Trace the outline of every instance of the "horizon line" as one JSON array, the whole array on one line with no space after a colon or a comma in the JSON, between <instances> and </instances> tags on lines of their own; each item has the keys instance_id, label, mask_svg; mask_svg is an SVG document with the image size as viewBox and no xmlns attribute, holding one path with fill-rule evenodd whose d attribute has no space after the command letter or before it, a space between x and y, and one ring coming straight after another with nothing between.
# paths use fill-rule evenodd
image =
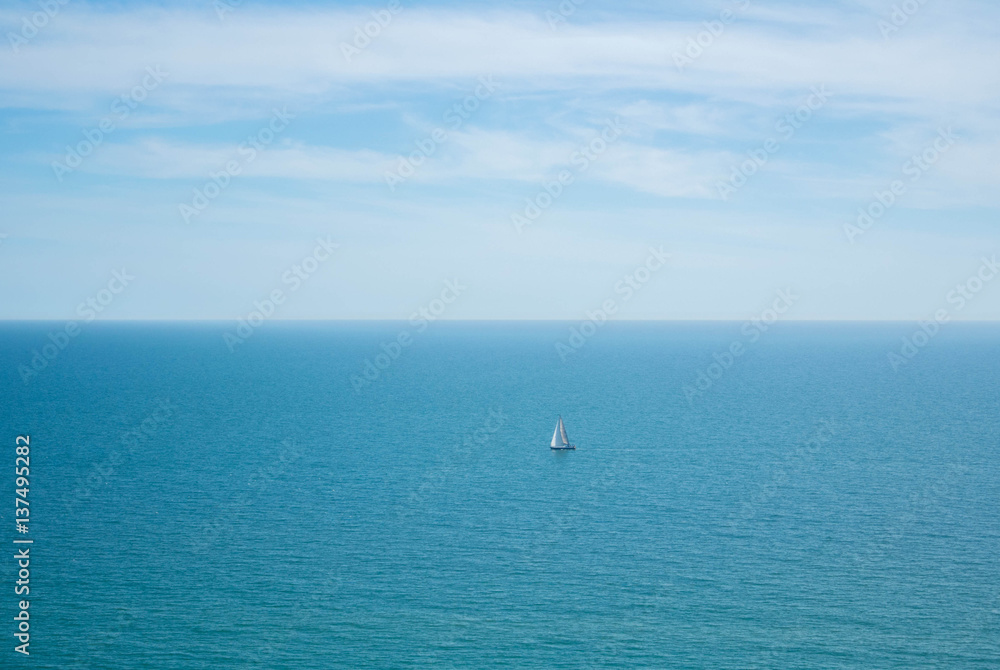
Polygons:
<instances>
[{"instance_id":1,"label":"horizon line","mask_svg":"<svg viewBox=\"0 0 1000 670\"><path fill-rule=\"evenodd\" d=\"M27 323L68 323L73 322L96 323L229 323L246 319L242 317L214 317L212 318L143 318L121 319L94 319L89 321L80 319L46 318L32 319L0 318L0 324ZM407 323L410 319L402 318L308 318L298 319L276 318L266 319L263 323ZM433 323L443 322L448 323L581 323L591 321L590 319L564 319L496 318L494 319L437 319ZM881 323L887 324L920 322L927 319L915 318L913 319L780 319L767 324L772 325L780 323ZM748 318L736 318L734 319L609 319L599 324L610 323L744 323L752 320ZM965 323L1000 324L1000 319L953 319L947 323ZM757 316L753 320L762 321Z\"/></svg>"}]
</instances>

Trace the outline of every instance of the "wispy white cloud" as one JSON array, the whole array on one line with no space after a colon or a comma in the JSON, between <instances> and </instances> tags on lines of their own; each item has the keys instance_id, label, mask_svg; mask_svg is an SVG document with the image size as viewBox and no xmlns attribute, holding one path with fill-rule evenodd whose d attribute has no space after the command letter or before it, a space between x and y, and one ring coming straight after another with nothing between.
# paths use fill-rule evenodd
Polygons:
<instances>
[{"instance_id":1,"label":"wispy white cloud","mask_svg":"<svg viewBox=\"0 0 1000 670\"><path fill-rule=\"evenodd\" d=\"M20 53L0 51L0 85L17 103L56 108L87 95L108 96L132 85L145 66L157 63L171 72L171 102L189 104L192 91L225 91L212 97L222 106L265 94L290 101L319 95L341 86L364 87L412 82L434 83L492 73L520 89L554 90L590 86L597 90L637 89L682 92L763 103L825 83L845 98L866 98L870 103L906 101L914 113L939 107L942 99L958 105L994 103L1000 79L997 41L949 18L928 31L912 26L886 42L874 27L875 16L863 17L872 30L860 30L857 16L824 18L814 10L783 11L781 23L754 21L732 24L690 68L680 73L673 65L672 54L703 27L693 22L654 21L567 25L554 32L538 15L505 10L482 14L441 10L406 9L363 52L348 62L339 48L367 18L364 13L334 11L314 12L245 6L222 22L209 12L151 9L129 12L69 9ZM981 5L978 11L995 21L997 11Z\"/></svg>"},{"instance_id":2,"label":"wispy white cloud","mask_svg":"<svg viewBox=\"0 0 1000 670\"><path fill-rule=\"evenodd\" d=\"M244 161L234 145L180 143L156 139L148 139L128 144L113 144L104 148L83 165L82 170L95 173L123 175L156 179L206 179L211 171L220 171L228 161L237 160L243 165L239 176L346 181L372 181L381 179L381 170L389 160L387 156L368 150L352 151L326 147L311 147L288 141L282 142L259 152L253 161Z\"/></svg>"},{"instance_id":3,"label":"wispy white cloud","mask_svg":"<svg viewBox=\"0 0 1000 670\"><path fill-rule=\"evenodd\" d=\"M549 141L508 132L476 129L455 134L450 146L419 170L413 179L417 182L442 183L462 179L499 180L534 182L552 178L560 169L571 167L571 159L580 146L570 141ZM622 142L595 161L584 178L665 196L713 197L713 181L736 157L730 153L720 152L696 154ZM242 170L241 177L341 181L361 183L383 183L385 171L395 168L398 156L367 150L346 150L284 141L264 150ZM93 156L81 169L88 172L155 179L203 179L237 157L236 147L173 142L160 139L146 139L134 143L109 145Z\"/></svg>"}]
</instances>

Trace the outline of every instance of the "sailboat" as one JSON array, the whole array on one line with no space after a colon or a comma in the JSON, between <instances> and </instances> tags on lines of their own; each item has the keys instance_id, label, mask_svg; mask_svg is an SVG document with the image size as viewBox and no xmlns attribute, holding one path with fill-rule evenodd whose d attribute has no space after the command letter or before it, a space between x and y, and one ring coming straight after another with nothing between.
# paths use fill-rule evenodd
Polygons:
<instances>
[{"instance_id":1,"label":"sailboat","mask_svg":"<svg viewBox=\"0 0 1000 670\"><path fill-rule=\"evenodd\" d=\"M576 446L569 443L565 427L561 416L559 416L555 430L549 447L554 450L575 450Z\"/></svg>"}]
</instances>

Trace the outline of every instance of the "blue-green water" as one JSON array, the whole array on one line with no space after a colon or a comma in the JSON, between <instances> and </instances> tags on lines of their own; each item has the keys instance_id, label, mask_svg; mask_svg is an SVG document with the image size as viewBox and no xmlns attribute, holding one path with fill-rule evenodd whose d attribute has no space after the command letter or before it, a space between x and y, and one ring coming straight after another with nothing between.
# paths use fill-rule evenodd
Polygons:
<instances>
[{"instance_id":1,"label":"blue-green water","mask_svg":"<svg viewBox=\"0 0 1000 670\"><path fill-rule=\"evenodd\" d=\"M949 324L898 372L886 360L915 325L778 325L750 344L737 324L607 324L563 363L553 345L568 336L568 324L435 324L420 334L406 324L265 324L231 354L221 336L232 324L90 324L26 384L17 371L62 323L0 326L4 440L0 516L6 545L0 606L6 624L0 666L50 668L406 668L410 667L903 668L1000 668L1000 326ZM31 658L14 654L14 436L31 435ZM369 385L350 381L403 329L413 340ZM699 396L684 391L735 340L748 349ZM563 415L576 452L553 453L547 445L558 413Z\"/></svg>"}]
</instances>

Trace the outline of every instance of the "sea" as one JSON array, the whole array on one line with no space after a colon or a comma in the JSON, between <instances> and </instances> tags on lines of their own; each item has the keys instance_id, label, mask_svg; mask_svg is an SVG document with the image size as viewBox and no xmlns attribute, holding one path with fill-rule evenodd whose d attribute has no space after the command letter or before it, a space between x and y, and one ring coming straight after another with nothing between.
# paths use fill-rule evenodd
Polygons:
<instances>
[{"instance_id":1,"label":"sea","mask_svg":"<svg viewBox=\"0 0 1000 670\"><path fill-rule=\"evenodd\" d=\"M2 581L0 667L7 668L797 668L1000 668L1000 325L984 323L776 323L764 329L737 322L693 323L431 322L267 322L241 331L231 322L91 322L68 331L60 321L0 324ZM30 602L30 657L16 651L20 600ZM15 483L16 437L30 439L28 487ZM29 595L14 595L19 572L14 550L30 547ZM548 448L559 415L576 450L559 452ZM15 513L18 488L26 488L30 515Z\"/></svg>"}]
</instances>

